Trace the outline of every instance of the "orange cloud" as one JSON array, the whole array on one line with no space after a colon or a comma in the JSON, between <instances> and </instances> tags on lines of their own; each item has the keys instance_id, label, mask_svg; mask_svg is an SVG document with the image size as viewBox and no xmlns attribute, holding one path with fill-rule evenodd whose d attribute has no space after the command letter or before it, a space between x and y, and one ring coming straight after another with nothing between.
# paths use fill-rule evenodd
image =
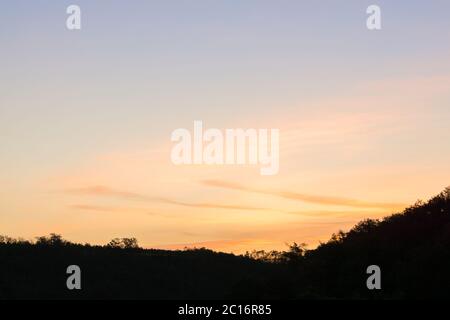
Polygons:
<instances>
[{"instance_id":1,"label":"orange cloud","mask_svg":"<svg viewBox=\"0 0 450 320\"><path fill-rule=\"evenodd\" d=\"M206 185L211 186L257 193L258 193L276 196L288 199L324 205L333 205L360 208L399 209L401 209L407 206L405 204L397 203L393 203L371 202L346 198L327 196L312 195L287 191L283 191L267 190L247 187L239 184L218 180L205 180L201 182Z\"/></svg>"},{"instance_id":2,"label":"orange cloud","mask_svg":"<svg viewBox=\"0 0 450 320\"><path fill-rule=\"evenodd\" d=\"M65 192L71 194L85 195L100 196L107 196L120 198L124 199L139 200L147 201L151 200L155 200L155 199L136 193L129 192L117 190L104 186L93 186L91 187L71 189L66 189Z\"/></svg>"},{"instance_id":3,"label":"orange cloud","mask_svg":"<svg viewBox=\"0 0 450 320\"><path fill-rule=\"evenodd\" d=\"M129 200L148 201L163 203L174 205L187 207L220 209L237 210L270 211L277 211L276 209L248 206L211 203L188 203L170 199L157 197L152 197L132 192L123 191L103 186L93 186L84 188L70 189L64 190L70 194L97 196L112 197ZM78 206L77 209L101 210L101 207L85 206ZM102 210L106 212L106 209Z\"/></svg>"},{"instance_id":4,"label":"orange cloud","mask_svg":"<svg viewBox=\"0 0 450 320\"><path fill-rule=\"evenodd\" d=\"M90 205L76 204L74 205L70 205L69 208L74 209L86 211L96 211L105 212L116 211L120 209L114 207L98 206Z\"/></svg>"},{"instance_id":5,"label":"orange cloud","mask_svg":"<svg viewBox=\"0 0 450 320\"><path fill-rule=\"evenodd\" d=\"M347 211L321 210L297 211L292 211L288 212L288 213L308 218L313 217L311 218L344 219L351 219L355 220L369 218L367 217L374 218L380 218L388 215L392 212L385 210L387 211L382 211L374 210L368 209L370 210Z\"/></svg>"},{"instance_id":6,"label":"orange cloud","mask_svg":"<svg viewBox=\"0 0 450 320\"><path fill-rule=\"evenodd\" d=\"M215 208L220 209L241 210L245 210L272 211L276 211L278 210L267 208L259 207L245 206L233 205L229 205L210 203L188 203L177 201L166 199L160 199L161 201L166 203L171 204L182 206L200 208Z\"/></svg>"}]
</instances>

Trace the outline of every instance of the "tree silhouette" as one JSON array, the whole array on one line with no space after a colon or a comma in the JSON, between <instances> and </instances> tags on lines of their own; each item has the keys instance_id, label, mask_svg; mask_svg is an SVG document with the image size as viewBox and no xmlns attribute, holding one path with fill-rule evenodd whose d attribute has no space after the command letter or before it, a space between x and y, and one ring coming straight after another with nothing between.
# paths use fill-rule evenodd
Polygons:
<instances>
[{"instance_id":1,"label":"tree silhouette","mask_svg":"<svg viewBox=\"0 0 450 320\"><path fill-rule=\"evenodd\" d=\"M447 274L450 269L450 188L446 188L443 192L426 202L418 202L403 211L380 220L365 219L346 232L340 231L332 235L330 240L311 250L307 249L305 244L292 243L286 251L254 251L241 256L214 252L205 248L170 251L139 248L136 238L114 238L106 246L95 246L70 243L57 234L39 237L33 242L0 235L0 299L16 298L67 299L78 298L199 299L240 298L265 299L269 298L282 299L325 299L348 298L355 299L450 298L450 279ZM85 270L84 289L77 293L66 290L64 277L67 265L78 264ZM366 268L372 264L379 265L382 273L382 290L368 290L366 286Z\"/></svg>"},{"instance_id":2,"label":"tree silhouette","mask_svg":"<svg viewBox=\"0 0 450 320\"><path fill-rule=\"evenodd\" d=\"M135 238L114 238L109 242L107 246L112 248L129 249L135 249L139 248L137 239Z\"/></svg>"}]
</instances>

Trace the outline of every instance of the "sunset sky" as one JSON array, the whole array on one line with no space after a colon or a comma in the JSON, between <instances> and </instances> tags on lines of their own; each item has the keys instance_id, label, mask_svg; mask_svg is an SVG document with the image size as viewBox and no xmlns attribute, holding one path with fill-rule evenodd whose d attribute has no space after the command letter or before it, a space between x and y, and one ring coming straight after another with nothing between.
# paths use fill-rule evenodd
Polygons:
<instances>
[{"instance_id":1,"label":"sunset sky","mask_svg":"<svg viewBox=\"0 0 450 320\"><path fill-rule=\"evenodd\" d=\"M450 2L446 0L414 1L267 1L263 0L91 1L17 1L0 2L0 234L30 239L53 231L74 242L104 244L115 237L137 237L141 246L174 249L193 246L238 253L254 249L286 249L286 243L305 242L312 248L339 230L347 230L363 218L379 218L398 211L420 199L426 200L450 185ZM280 167L278 175L261 177L258 166L175 166L170 160L172 130L179 128L192 129L195 120L201 120L206 128L276 128L280 130ZM382 9L382 30L370 31L366 28L366 8L376 2ZM72 3L82 7L82 30L66 30L66 7Z\"/></svg>"}]
</instances>

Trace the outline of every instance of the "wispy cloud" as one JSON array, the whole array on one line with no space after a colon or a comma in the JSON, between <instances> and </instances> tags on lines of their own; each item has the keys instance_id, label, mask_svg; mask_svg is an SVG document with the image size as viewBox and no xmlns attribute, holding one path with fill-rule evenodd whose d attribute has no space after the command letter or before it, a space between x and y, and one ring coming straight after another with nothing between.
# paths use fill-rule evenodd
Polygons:
<instances>
[{"instance_id":1,"label":"wispy cloud","mask_svg":"<svg viewBox=\"0 0 450 320\"><path fill-rule=\"evenodd\" d=\"M236 205L231 205L212 203L188 203L166 199L160 199L161 202L165 202L166 203L175 205L188 207L203 208L223 209L236 210L252 210L257 211L255 210L262 211L277 211L279 210L269 208L259 207L248 206Z\"/></svg>"},{"instance_id":2,"label":"wispy cloud","mask_svg":"<svg viewBox=\"0 0 450 320\"><path fill-rule=\"evenodd\" d=\"M70 189L66 189L65 192L70 194L77 195L94 196L109 197L127 200L155 202L179 206L195 208L212 209L242 210L257 211L280 211L275 209L260 207L229 204L211 203L193 203L180 201L161 197L153 197L142 194L120 190L119 190L105 186L94 186L90 187ZM106 211L108 210L105 208L101 207L78 205L73 208L89 210Z\"/></svg>"},{"instance_id":3,"label":"wispy cloud","mask_svg":"<svg viewBox=\"0 0 450 320\"><path fill-rule=\"evenodd\" d=\"M119 190L104 186L92 186L90 187L68 189L64 190L66 193L78 195L102 196L113 197L124 199L136 200L147 201L156 200L156 198L152 198L141 194L130 192Z\"/></svg>"},{"instance_id":4,"label":"wispy cloud","mask_svg":"<svg viewBox=\"0 0 450 320\"><path fill-rule=\"evenodd\" d=\"M288 212L288 213L308 218L310 217L317 218L323 218L330 219L328 218L337 219L356 219L365 218L369 217L374 218L382 217L390 214L389 210L374 210L370 209L366 210L362 209L358 209L357 211L341 210L319 210L297 211L292 211Z\"/></svg>"},{"instance_id":5,"label":"wispy cloud","mask_svg":"<svg viewBox=\"0 0 450 320\"><path fill-rule=\"evenodd\" d=\"M261 189L248 187L240 184L219 180L205 180L201 183L210 186L223 188L270 195L292 200L296 200L311 203L325 205L344 206L358 208L367 208L390 209L400 209L405 207L405 204L397 203L393 203L373 202L339 197L315 195L300 193L289 191L282 191Z\"/></svg>"},{"instance_id":6,"label":"wispy cloud","mask_svg":"<svg viewBox=\"0 0 450 320\"><path fill-rule=\"evenodd\" d=\"M120 209L115 207L105 206L88 205L80 204L69 205L70 210L71 209L73 209L85 211L91 211L106 212L119 211Z\"/></svg>"}]
</instances>

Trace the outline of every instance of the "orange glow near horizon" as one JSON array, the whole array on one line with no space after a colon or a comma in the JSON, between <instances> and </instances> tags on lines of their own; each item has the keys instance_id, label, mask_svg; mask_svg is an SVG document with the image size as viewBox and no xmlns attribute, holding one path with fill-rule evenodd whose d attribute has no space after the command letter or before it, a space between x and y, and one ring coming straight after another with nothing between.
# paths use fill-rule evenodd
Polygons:
<instances>
[{"instance_id":1,"label":"orange glow near horizon","mask_svg":"<svg viewBox=\"0 0 450 320\"><path fill-rule=\"evenodd\" d=\"M427 163L426 159L406 164L406 159L388 163L368 159L351 166L352 160L376 154L383 147L380 143L391 136L409 134L418 127L417 116L413 117L400 108L390 113L380 107L380 112L370 114L350 112L319 114L296 120L278 121L281 132L280 173L274 177L261 176L256 166L210 166L206 165L176 166L170 162L171 141L138 149L134 148L89 156L78 162L31 173L22 179L9 178L11 189L5 190L1 210L10 214L2 217L2 233L29 238L55 232L72 241L104 244L114 237L137 237L141 246L168 249L182 249L186 247L205 247L222 251L238 253L255 250L284 250L289 242L307 243L311 249L341 229L347 230L362 219L383 217L402 210L419 199L427 199L445 188L450 177L446 159L450 154L444 154L442 159ZM407 98L408 109L415 108ZM27 201L22 201L22 194L27 194ZM350 100L344 99L342 103L352 104Z\"/></svg>"}]
</instances>

